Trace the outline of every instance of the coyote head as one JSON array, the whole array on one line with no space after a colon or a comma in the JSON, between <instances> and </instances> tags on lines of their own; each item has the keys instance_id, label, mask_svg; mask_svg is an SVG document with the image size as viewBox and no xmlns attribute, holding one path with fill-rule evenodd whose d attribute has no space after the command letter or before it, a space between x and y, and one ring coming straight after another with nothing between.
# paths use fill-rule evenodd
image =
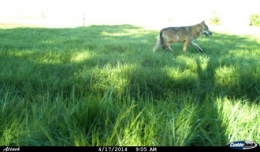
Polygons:
<instances>
[{"instance_id":1,"label":"coyote head","mask_svg":"<svg viewBox=\"0 0 260 152\"><path fill-rule=\"evenodd\" d=\"M201 32L208 37L213 34L209 31L209 29L207 25L206 25L204 21L200 23L201 28Z\"/></svg>"}]
</instances>

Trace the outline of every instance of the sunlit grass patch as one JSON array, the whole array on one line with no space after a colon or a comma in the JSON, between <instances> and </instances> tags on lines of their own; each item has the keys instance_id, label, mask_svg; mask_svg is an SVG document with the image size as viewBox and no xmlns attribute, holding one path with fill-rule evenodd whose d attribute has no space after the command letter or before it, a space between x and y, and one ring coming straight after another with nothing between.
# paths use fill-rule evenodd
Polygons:
<instances>
[{"instance_id":1,"label":"sunlit grass patch","mask_svg":"<svg viewBox=\"0 0 260 152\"><path fill-rule=\"evenodd\" d=\"M75 54L77 53L75 53L71 60L73 61L71 62L80 62L85 60L91 58L91 57L90 53L86 52L81 52L79 53Z\"/></svg>"},{"instance_id":2,"label":"sunlit grass patch","mask_svg":"<svg viewBox=\"0 0 260 152\"><path fill-rule=\"evenodd\" d=\"M239 82L239 78L240 76L238 72L235 67L231 66L230 67L224 66L222 67L218 67L220 68L216 69L215 79L215 83L218 85L221 85L227 87L238 84Z\"/></svg>"},{"instance_id":3,"label":"sunlit grass patch","mask_svg":"<svg viewBox=\"0 0 260 152\"><path fill-rule=\"evenodd\" d=\"M235 99L219 98L221 99L217 99L217 103L219 111L219 115L221 116L222 120L222 125L226 126L226 128L227 128L225 133L229 140L230 141L234 141L240 139L249 140L253 141L258 142L260 141L259 134L259 124L255 123L258 121L257 118L259 115L259 105L254 103L251 103L246 100L240 99Z\"/></svg>"}]
</instances>

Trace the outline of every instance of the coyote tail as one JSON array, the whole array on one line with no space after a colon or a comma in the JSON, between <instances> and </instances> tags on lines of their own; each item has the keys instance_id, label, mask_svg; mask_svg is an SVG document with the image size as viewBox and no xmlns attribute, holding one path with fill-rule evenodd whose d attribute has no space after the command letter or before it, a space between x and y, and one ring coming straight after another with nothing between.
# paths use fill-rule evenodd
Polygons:
<instances>
[{"instance_id":1,"label":"coyote tail","mask_svg":"<svg viewBox=\"0 0 260 152\"><path fill-rule=\"evenodd\" d=\"M159 38L160 36L160 41L163 49L167 48L166 47L163 37L163 34L164 30L162 30L161 29L160 34Z\"/></svg>"}]
</instances>

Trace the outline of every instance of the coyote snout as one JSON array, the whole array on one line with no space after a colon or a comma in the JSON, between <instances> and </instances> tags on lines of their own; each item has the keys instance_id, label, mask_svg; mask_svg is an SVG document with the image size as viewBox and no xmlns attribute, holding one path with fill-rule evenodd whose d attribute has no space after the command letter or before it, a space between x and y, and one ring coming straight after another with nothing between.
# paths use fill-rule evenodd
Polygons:
<instances>
[{"instance_id":1,"label":"coyote snout","mask_svg":"<svg viewBox=\"0 0 260 152\"><path fill-rule=\"evenodd\" d=\"M188 45L191 45L195 47L198 51L203 52L203 51L199 45L194 42L196 38L198 38L201 34L202 33L208 37L213 34L209 31L209 29L207 25L206 25L204 21L200 23L192 26L173 27L170 27L162 29L161 29L160 33L159 33L157 41L154 47L153 48L153 52L155 52L160 45L162 45L162 49L167 48L171 51L173 51L170 46L170 44L175 43L184 43L183 50L184 51L186 51Z\"/></svg>"},{"instance_id":2,"label":"coyote snout","mask_svg":"<svg viewBox=\"0 0 260 152\"><path fill-rule=\"evenodd\" d=\"M209 31L209 30L207 25L206 25L204 21L201 23L202 28L201 29L202 33L208 37L213 34Z\"/></svg>"}]
</instances>

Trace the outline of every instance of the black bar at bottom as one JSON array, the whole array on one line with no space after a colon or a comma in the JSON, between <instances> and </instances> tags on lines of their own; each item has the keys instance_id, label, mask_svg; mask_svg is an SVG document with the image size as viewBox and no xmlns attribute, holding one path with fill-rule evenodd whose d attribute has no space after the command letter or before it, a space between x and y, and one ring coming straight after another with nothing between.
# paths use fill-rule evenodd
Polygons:
<instances>
[{"instance_id":1,"label":"black bar at bottom","mask_svg":"<svg viewBox=\"0 0 260 152\"><path fill-rule=\"evenodd\" d=\"M97 146L93 147L87 146L81 146L77 147L71 146L36 146L1 146L0 148L0 152L20 152L18 151L24 152L28 152L32 151L34 152L37 150L71 150L79 152L86 152L86 150L88 150L92 152L159 152L179 150L218 150L233 151L237 151L239 150L232 149L227 146L219 147L192 147L180 147L160 146L157 147L153 146ZM258 147L253 149L247 150L245 151L260 151L259 145Z\"/></svg>"}]
</instances>

